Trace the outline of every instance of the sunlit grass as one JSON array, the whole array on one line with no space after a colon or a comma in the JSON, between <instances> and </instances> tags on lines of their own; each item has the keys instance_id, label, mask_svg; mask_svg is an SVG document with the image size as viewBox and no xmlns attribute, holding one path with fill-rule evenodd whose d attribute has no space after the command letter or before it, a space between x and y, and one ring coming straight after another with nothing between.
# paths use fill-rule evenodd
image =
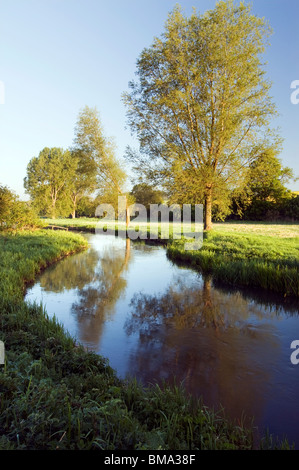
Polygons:
<instances>
[{"instance_id":1,"label":"sunlit grass","mask_svg":"<svg viewBox=\"0 0 299 470\"><path fill-rule=\"evenodd\" d=\"M299 297L299 238L292 236L287 237L264 234L258 234L252 231L237 232L220 230L205 235L202 249L186 252L183 242L177 241L168 245L168 255L171 259L185 263L204 273L211 274L214 280L226 285L230 285L238 287L250 287L266 289L287 296Z\"/></svg>"},{"instance_id":2,"label":"sunlit grass","mask_svg":"<svg viewBox=\"0 0 299 470\"><path fill-rule=\"evenodd\" d=\"M291 223L244 222L219 222L213 224L213 230L217 232L236 233L244 234L245 233L270 236L282 238L299 238L299 224ZM44 219L44 222L49 225L54 225L64 227L71 227L85 229L95 229L99 224L99 219L95 218L78 218L76 219L64 218L58 219ZM156 231L157 227L162 228L164 224L152 222L136 222L132 221L129 227L140 227L140 230L148 233L151 230ZM170 231L177 234L182 232L182 225L177 223L173 223L169 222ZM125 230L127 226L123 223L111 223L108 224L108 228L117 228L121 230ZM192 230L194 230L194 223L192 223Z\"/></svg>"},{"instance_id":3,"label":"sunlit grass","mask_svg":"<svg viewBox=\"0 0 299 470\"><path fill-rule=\"evenodd\" d=\"M259 235L283 238L294 238L299 237L299 224L287 223L282 223L248 222L231 222L227 223L215 223L213 229L217 232L229 232L242 234L243 233L255 234Z\"/></svg>"}]
</instances>

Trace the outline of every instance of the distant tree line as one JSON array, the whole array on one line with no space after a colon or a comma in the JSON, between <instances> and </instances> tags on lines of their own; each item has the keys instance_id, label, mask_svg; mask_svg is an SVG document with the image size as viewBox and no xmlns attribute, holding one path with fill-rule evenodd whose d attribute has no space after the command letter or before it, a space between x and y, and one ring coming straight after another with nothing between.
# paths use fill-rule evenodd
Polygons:
<instances>
[{"instance_id":1,"label":"distant tree line","mask_svg":"<svg viewBox=\"0 0 299 470\"><path fill-rule=\"evenodd\" d=\"M127 175L115 154L115 147L112 141L105 137L97 110L86 106L79 114L75 128L75 135L72 147L66 150L59 148L51 148L45 147L38 156L31 159L27 168L27 174L24 180L24 186L31 199L33 206L40 215L53 218L70 216L74 218L78 215L95 215L95 206L104 200L115 201L118 195L123 195Z\"/></svg>"}]
</instances>

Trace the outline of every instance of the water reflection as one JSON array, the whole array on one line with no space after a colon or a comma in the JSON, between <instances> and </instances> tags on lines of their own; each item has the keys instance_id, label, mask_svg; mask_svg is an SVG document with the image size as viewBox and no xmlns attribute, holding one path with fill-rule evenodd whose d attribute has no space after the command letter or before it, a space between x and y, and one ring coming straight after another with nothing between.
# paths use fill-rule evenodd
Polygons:
<instances>
[{"instance_id":1,"label":"water reflection","mask_svg":"<svg viewBox=\"0 0 299 470\"><path fill-rule=\"evenodd\" d=\"M208 405L222 404L235 417L240 417L242 410L247 410L251 415L260 416L264 405L265 393L273 371L273 366L280 352L280 343L275 334L275 328L269 324L257 327L258 321L277 317L277 311L263 311L255 304L250 308L240 293L225 296L213 288L210 280L205 280L202 289L185 287L179 281L175 287L170 287L165 294L153 296L138 293L133 298L130 305L131 309L124 327L128 335L138 333L139 339L135 353L131 356L130 371L145 383L154 379L159 383L163 380L172 381L173 377L184 382L185 388L195 396L202 396Z\"/></svg>"},{"instance_id":2,"label":"water reflection","mask_svg":"<svg viewBox=\"0 0 299 470\"><path fill-rule=\"evenodd\" d=\"M209 278L203 278L197 273L177 265L168 259L164 248L106 236L89 235L90 249L61 261L44 272L27 294L27 300L42 300L50 316L55 315L80 342L109 359L111 365L121 377L132 374L145 383L166 380L171 382L175 377L177 382L183 381L186 389L196 396L202 396L206 404L217 407L222 404L231 417L240 417L243 411L249 416L255 416L258 425L270 427L273 433L286 432L293 438L298 437L297 423L299 419L296 392L299 388L299 366L292 366L289 359L291 341L299 338L298 305L261 292L248 292L216 287Z\"/></svg>"},{"instance_id":3,"label":"water reflection","mask_svg":"<svg viewBox=\"0 0 299 470\"><path fill-rule=\"evenodd\" d=\"M260 319L279 315L279 311L275 309L268 311L263 311L254 303L250 306L240 293L225 295L212 287L212 280L208 278L204 278L202 285L202 289L198 289L198 284L194 287L189 287L185 285L182 279L177 279L174 287L169 287L165 293L158 296L154 296L138 293L135 294L131 301L131 309L129 318L125 326L129 335L133 330L138 331L145 327L148 329L153 325L164 323L168 324L170 323L178 330L185 328L200 328L213 327L216 331L234 327L240 328L249 317L253 314Z\"/></svg>"},{"instance_id":4,"label":"water reflection","mask_svg":"<svg viewBox=\"0 0 299 470\"><path fill-rule=\"evenodd\" d=\"M98 344L102 334L104 322L114 314L115 310L115 305L126 289L127 283L124 275L128 267L131 252L129 239L127 238L124 251L118 247L104 247L100 253L97 253L97 263L95 268L93 269L92 282L83 287L79 292L78 299L72 306L71 310L72 314L76 315L80 333L80 340L93 344Z\"/></svg>"},{"instance_id":5,"label":"water reflection","mask_svg":"<svg viewBox=\"0 0 299 470\"><path fill-rule=\"evenodd\" d=\"M45 292L50 292L61 293L68 290L75 289L81 290L88 284L92 282L94 278L95 272L99 259L99 254L96 249L91 247L87 252L80 253L74 256L68 257L60 261L58 265L53 265L44 271L42 275L39 279L40 285Z\"/></svg>"}]
</instances>

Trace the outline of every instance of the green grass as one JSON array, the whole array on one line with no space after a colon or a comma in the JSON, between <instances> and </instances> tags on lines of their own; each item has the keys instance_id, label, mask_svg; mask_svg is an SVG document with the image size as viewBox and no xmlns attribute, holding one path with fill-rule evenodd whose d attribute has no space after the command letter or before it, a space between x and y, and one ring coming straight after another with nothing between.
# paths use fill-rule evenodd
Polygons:
<instances>
[{"instance_id":1,"label":"green grass","mask_svg":"<svg viewBox=\"0 0 299 470\"><path fill-rule=\"evenodd\" d=\"M87 243L84 238L75 234L63 232L55 232L43 230L39 231L25 231L9 234L4 232L0 232L0 268L1 272L0 281L0 290L1 298L0 302L8 298L11 300L19 300L23 293L26 284L35 278L36 274L41 270L45 268L51 263L55 262L62 258L87 247Z\"/></svg>"},{"instance_id":2,"label":"green grass","mask_svg":"<svg viewBox=\"0 0 299 470\"><path fill-rule=\"evenodd\" d=\"M224 411L216 412L208 408L199 400L192 400L181 387L153 386L144 389L135 380L120 381L104 358L86 350L75 342L54 319L49 319L42 306L24 302L23 295L26 283L33 280L39 271L62 257L84 248L87 244L82 237L68 232L37 231L5 235L0 233L0 340L5 341L6 353L5 365L0 367L0 450L45 450L64 449L73 450L82 449L113 450L125 449L150 450L249 449L253 449L253 428L246 428L244 423L232 423L225 415ZM288 443L274 443L271 436L266 440L267 448L289 448ZM264 449L264 440L259 445Z\"/></svg>"},{"instance_id":3,"label":"green grass","mask_svg":"<svg viewBox=\"0 0 299 470\"><path fill-rule=\"evenodd\" d=\"M192 267L204 273L212 275L214 280L227 286L258 288L268 290L286 296L299 297L299 224L277 223L227 222L229 223L215 223L212 233L205 234L203 246L200 250L184 251L184 240L173 240L175 234L180 233L181 227L177 223L170 226L170 237L167 241L167 250L169 258ZM94 231L99 219L84 219L67 219L47 220L48 224L72 227L84 231ZM140 225L140 230L145 234L149 234L149 225L145 223ZM163 228L159 223L159 238L163 238L160 233ZM125 230L125 226L121 225L118 229Z\"/></svg>"},{"instance_id":4,"label":"green grass","mask_svg":"<svg viewBox=\"0 0 299 470\"><path fill-rule=\"evenodd\" d=\"M231 221L223 223L223 222L214 223L213 227L213 231L235 233L244 233L274 236L280 238L299 238L299 223L296 224L292 223L254 222ZM93 231L99 222L99 219L95 218L83 218L85 217L73 219L69 218L47 219L43 219L43 222L48 225L54 225L62 227L74 228ZM147 232L149 227L149 223L141 223L140 228ZM178 223L174 232L179 232ZM125 229L125 224L121 224L120 228Z\"/></svg>"},{"instance_id":5,"label":"green grass","mask_svg":"<svg viewBox=\"0 0 299 470\"><path fill-rule=\"evenodd\" d=\"M215 282L238 287L261 288L287 296L299 297L299 237L293 236L288 238L269 235L263 235L259 233L246 231L242 233L233 231L216 230L206 235L203 246L200 250L185 251L183 241L174 242L168 246L168 256L173 260L186 263L204 273L211 274Z\"/></svg>"}]
</instances>

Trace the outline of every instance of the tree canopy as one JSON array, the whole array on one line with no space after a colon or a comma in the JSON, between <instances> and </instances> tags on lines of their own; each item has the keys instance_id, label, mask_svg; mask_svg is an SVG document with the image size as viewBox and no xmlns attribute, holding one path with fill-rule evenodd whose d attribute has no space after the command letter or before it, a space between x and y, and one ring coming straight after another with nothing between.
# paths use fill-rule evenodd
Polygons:
<instances>
[{"instance_id":1,"label":"tree canopy","mask_svg":"<svg viewBox=\"0 0 299 470\"><path fill-rule=\"evenodd\" d=\"M145 183L139 183L135 184L131 191L131 195L134 197L136 204L141 204L145 206L148 211L151 204L158 204L158 205L163 203L165 197L162 191L156 189L150 185Z\"/></svg>"},{"instance_id":2,"label":"tree canopy","mask_svg":"<svg viewBox=\"0 0 299 470\"><path fill-rule=\"evenodd\" d=\"M39 212L54 218L58 215L67 215L71 212L70 201L68 195L68 190L73 183L77 166L77 162L73 159L69 150L65 150L56 147L52 148L45 147L40 153L38 157L33 157L30 161L27 167L27 175L24 180L24 186L27 192L30 196L34 206Z\"/></svg>"},{"instance_id":3,"label":"tree canopy","mask_svg":"<svg viewBox=\"0 0 299 470\"><path fill-rule=\"evenodd\" d=\"M72 151L83 162L82 167L86 180L96 190L99 203L102 202L113 204L117 204L117 197L124 194L127 175L120 161L116 155L116 148L113 140L105 136L102 124L97 109L85 106L79 114L76 129L76 135Z\"/></svg>"},{"instance_id":4,"label":"tree canopy","mask_svg":"<svg viewBox=\"0 0 299 470\"><path fill-rule=\"evenodd\" d=\"M179 5L170 13L162 37L154 39L153 44L141 52L137 62L136 80L129 83L130 92L124 93L123 99L127 109L128 123L139 140L140 147L138 152L128 148L127 157L134 165L135 170L142 172L147 180L163 182L174 196L188 203L205 203L205 229L210 230L213 201L221 196L221 192L233 189L238 181L244 178L246 168L263 154L266 149L279 149L280 139L270 127L271 118L276 115L276 110L269 93L271 85L266 78L262 55L267 45L271 30L266 21L253 15L250 6L242 3L236 6L232 0L218 2L216 7L202 15L195 10L189 18L185 17Z\"/></svg>"}]
</instances>

